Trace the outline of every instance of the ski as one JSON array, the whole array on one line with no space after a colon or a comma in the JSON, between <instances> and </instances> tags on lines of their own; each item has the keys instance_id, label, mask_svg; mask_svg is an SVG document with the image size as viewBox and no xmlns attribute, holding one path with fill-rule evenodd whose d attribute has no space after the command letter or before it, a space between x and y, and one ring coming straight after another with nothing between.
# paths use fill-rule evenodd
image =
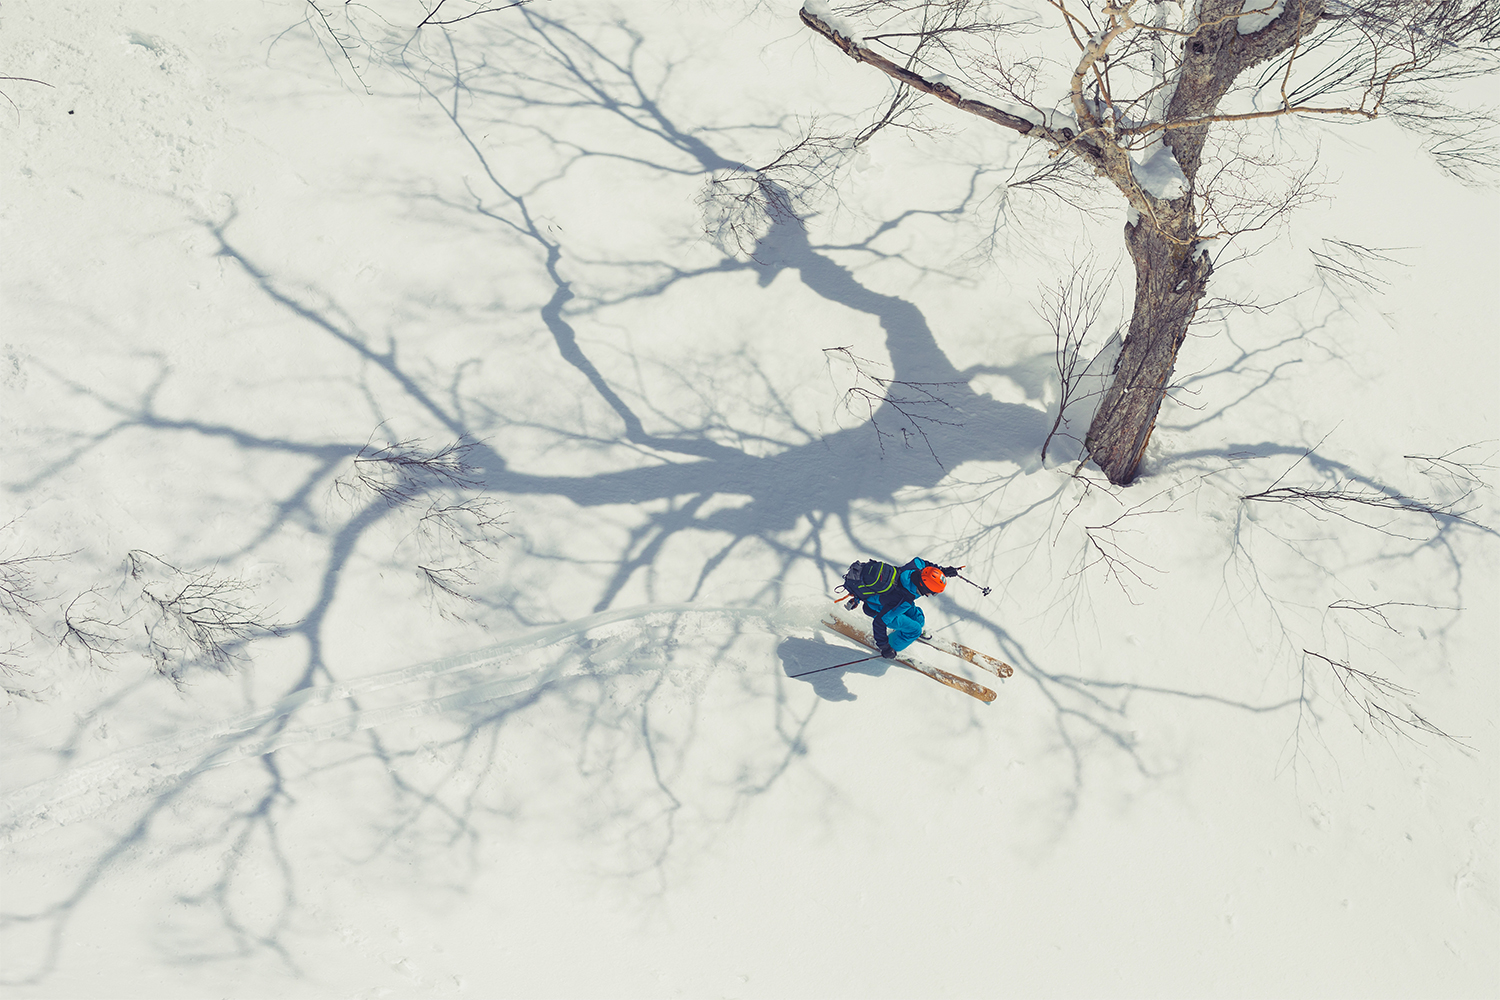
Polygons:
<instances>
[{"instance_id":1,"label":"ski","mask_svg":"<svg viewBox=\"0 0 1500 1000\"><path fill-rule=\"evenodd\" d=\"M998 659L951 640L932 638L921 638L920 642L933 648L960 658L1003 679L1012 676L1013 668L1008 664Z\"/></svg>"},{"instance_id":2,"label":"ski","mask_svg":"<svg viewBox=\"0 0 1500 1000\"><path fill-rule=\"evenodd\" d=\"M901 664L949 687L969 695L987 704L997 698L996 692L975 682L936 667L932 667L898 656L894 662ZM841 619L830 613L822 619L822 624L829 629L872 650L876 649L872 636L869 632Z\"/></svg>"}]
</instances>

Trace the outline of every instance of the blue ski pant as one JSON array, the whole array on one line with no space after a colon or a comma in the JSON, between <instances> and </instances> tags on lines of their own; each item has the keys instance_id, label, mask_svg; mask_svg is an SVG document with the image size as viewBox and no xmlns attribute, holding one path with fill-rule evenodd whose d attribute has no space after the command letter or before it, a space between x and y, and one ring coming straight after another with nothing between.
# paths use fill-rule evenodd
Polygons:
<instances>
[{"instance_id":1,"label":"blue ski pant","mask_svg":"<svg viewBox=\"0 0 1500 1000\"><path fill-rule=\"evenodd\" d=\"M913 602L907 602L896 606L874 617L873 631L876 644L888 643L892 649L898 652L910 645L920 637L925 624L925 618L921 609Z\"/></svg>"}]
</instances>

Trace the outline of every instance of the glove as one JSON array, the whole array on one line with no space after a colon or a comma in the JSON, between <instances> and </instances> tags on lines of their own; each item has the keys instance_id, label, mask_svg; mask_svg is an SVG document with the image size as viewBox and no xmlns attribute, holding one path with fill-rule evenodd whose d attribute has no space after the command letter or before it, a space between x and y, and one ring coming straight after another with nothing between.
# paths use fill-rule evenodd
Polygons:
<instances>
[{"instance_id":1,"label":"glove","mask_svg":"<svg viewBox=\"0 0 1500 1000\"><path fill-rule=\"evenodd\" d=\"M889 659L895 659L897 655L896 651L887 644L883 644L878 647L880 655L884 658Z\"/></svg>"},{"instance_id":2,"label":"glove","mask_svg":"<svg viewBox=\"0 0 1500 1000\"><path fill-rule=\"evenodd\" d=\"M947 567L942 567L941 569L945 577L952 577L957 576L963 567L956 567L951 566Z\"/></svg>"}]
</instances>

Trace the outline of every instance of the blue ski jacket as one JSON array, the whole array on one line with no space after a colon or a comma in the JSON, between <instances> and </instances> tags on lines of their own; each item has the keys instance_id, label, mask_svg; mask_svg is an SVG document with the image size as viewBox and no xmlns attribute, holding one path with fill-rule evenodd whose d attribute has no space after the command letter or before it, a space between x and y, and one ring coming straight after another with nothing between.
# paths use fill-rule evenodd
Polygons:
<instances>
[{"instance_id":1,"label":"blue ski jacket","mask_svg":"<svg viewBox=\"0 0 1500 1000\"><path fill-rule=\"evenodd\" d=\"M921 584L919 578L922 569L933 564L919 557L914 558L898 569L892 585L886 591L864 598L862 610L873 619L873 636L877 647L887 646L898 653L920 638L925 625L925 616L915 602L918 598L929 593Z\"/></svg>"}]
</instances>

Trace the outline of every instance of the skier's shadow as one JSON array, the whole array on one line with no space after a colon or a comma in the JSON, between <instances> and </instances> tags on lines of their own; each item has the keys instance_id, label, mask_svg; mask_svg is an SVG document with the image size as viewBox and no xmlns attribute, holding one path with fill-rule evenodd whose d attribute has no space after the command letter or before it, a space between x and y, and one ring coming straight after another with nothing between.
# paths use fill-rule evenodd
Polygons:
<instances>
[{"instance_id":1,"label":"skier's shadow","mask_svg":"<svg viewBox=\"0 0 1500 1000\"><path fill-rule=\"evenodd\" d=\"M850 701L858 697L845 686L844 677L850 672L873 676L881 676L889 669L889 662L868 651L863 652L856 647L798 638L787 638L780 643L777 650L787 676L809 684L820 698L831 701ZM864 654L874 658L847 666L826 669L851 660L856 660Z\"/></svg>"}]
</instances>

